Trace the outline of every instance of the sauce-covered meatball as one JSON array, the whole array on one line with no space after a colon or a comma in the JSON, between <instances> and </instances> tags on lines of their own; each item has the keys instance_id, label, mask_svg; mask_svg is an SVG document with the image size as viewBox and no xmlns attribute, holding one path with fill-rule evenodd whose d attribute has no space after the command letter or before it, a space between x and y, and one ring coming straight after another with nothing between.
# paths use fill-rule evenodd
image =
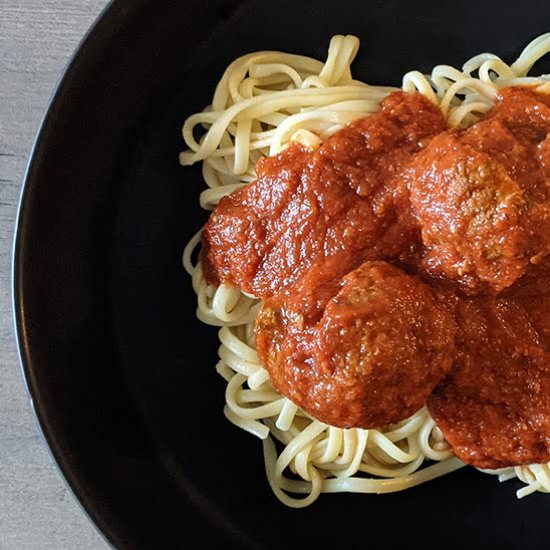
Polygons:
<instances>
[{"instance_id":1,"label":"sauce-covered meatball","mask_svg":"<svg viewBox=\"0 0 550 550\"><path fill-rule=\"evenodd\" d=\"M459 328L456 338L456 353L453 367L446 379L438 386L428 400L429 410L458 457L465 462L481 468L498 468L518 464L546 462L550 460L550 355L545 349L546 337L539 332L536 321L520 300L482 297L458 301L456 318ZM547 311L541 311L537 321L545 324L548 320ZM544 308L549 307L546 300Z\"/></svg>"},{"instance_id":2,"label":"sauce-covered meatball","mask_svg":"<svg viewBox=\"0 0 550 550\"><path fill-rule=\"evenodd\" d=\"M433 389L452 365L454 321L428 287L419 280L384 262L366 262L341 279L335 277L336 266L313 268L291 291L266 300L258 317L256 328L258 351L275 388L317 419L335 426L380 427L407 417L422 407Z\"/></svg>"},{"instance_id":3,"label":"sauce-covered meatball","mask_svg":"<svg viewBox=\"0 0 550 550\"><path fill-rule=\"evenodd\" d=\"M426 249L421 268L433 276L457 282L469 294L499 292L509 287L525 274L530 265L540 261L550 252L550 197L547 179L547 146L545 141L550 125L550 107L529 90L503 91L502 100L486 119L465 130L450 130L435 137L413 161L411 171L407 175L412 205L422 228L422 239Z\"/></svg>"}]
</instances>

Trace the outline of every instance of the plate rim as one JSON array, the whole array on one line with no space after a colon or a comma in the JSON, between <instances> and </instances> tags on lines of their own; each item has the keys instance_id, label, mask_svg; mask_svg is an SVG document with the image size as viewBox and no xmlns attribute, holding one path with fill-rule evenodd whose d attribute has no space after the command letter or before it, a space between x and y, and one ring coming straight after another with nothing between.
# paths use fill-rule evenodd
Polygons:
<instances>
[{"instance_id":1,"label":"plate rim","mask_svg":"<svg viewBox=\"0 0 550 550\"><path fill-rule=\"evenodd\" d=\"M63 104L62 95L79 66L86 64L86 47L96 41L104 26L112 26L116 18L125 15L119 12L124 9L120 0L109 0L94 18L64 64L52 88L28 153L26 166L23 173L16 212L11 250L10 286L13 330L16 345L17 359L33 417L43 444L49 454L63 484L72 494L74 500L87 519L89 523L107 545L113 548L124 548L124 542L106 519L82 486L81 481L57 443L55 431L48 420L46 408L39 396L41 391L34 377L34 370L25 323L26 316L22 302L23 289L22 276L22 250L24 239L23 231L27 221L27 209L32 197L32 190L41 161L40 157L54 125L57 113Z\"/></svg>"}]
</instances>

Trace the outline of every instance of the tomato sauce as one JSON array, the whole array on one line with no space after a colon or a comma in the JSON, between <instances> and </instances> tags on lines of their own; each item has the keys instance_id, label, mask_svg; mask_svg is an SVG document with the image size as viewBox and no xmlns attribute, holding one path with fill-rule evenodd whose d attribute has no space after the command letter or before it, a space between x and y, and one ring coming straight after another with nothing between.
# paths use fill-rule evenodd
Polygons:
<instances>
[{"instance_id":1,"label":"tomato sauce","mask_svg":"<svg viewBox=\"0 0 550 550\"><path fill-rule=\"evenodd\" d=\"M318 149L313 151L294 145L278 156L263 159L256 167L258 178L254 183L222 200L206 224L203 235L203 261L209 282L228 282L258 297L271 296L298 279L314 264L326 258L337 256L340 262L354 266L358 260L387 258L401 262L416 263L421 249L420 229L408 205L408 191L402 177L402 168L422 146L423 140L445 130L445 121L438 109L419 95L394 94L387 98L380 113L351 125L328 140Z\"/></svg>"},{"instance_id":2,"label":"tomato sauce","mask_svg":"<svg viewBox=\"0 0 550 550\"><path fill-rule=\"evenodd\" d=\"M275 157L263 159L257 166L257 180L221 201L203 231L202 265L211 284L227 283L262 298L263 304L256 325L257 350L276 388L317 419L338 426L379 427L405 418L426 404L459 458L478 467L490 468L550 460L550 299L547 282L550 269L550 97L525 88L504 89L496 106L470 129L448 130L440 110L418 94L394 93L386 98L379 113L349 125L313 151L294 144Z\"/></svg>"}]
</instances>

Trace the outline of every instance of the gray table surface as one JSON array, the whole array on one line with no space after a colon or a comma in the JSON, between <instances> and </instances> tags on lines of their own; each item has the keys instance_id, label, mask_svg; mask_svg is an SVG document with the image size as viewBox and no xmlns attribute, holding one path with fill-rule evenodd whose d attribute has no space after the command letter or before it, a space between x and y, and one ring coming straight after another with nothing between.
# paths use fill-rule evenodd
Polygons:
<instances>
[{"instance_id":1,"label":"gray table surface","mask_svg":"<svg viewBox=\"0 0 550 550\"><path fill-rule=\"evenodd\" d=\"M22 178L33 139L53 88L73 50L96 16L106 4L108 0L0 0L0 509L0 550L84 550L109 548L80 507L59 473L40 435L30 408L20 372L13 334L10 289L10 263L14 223Z\"/></svg>"}]
</instances>

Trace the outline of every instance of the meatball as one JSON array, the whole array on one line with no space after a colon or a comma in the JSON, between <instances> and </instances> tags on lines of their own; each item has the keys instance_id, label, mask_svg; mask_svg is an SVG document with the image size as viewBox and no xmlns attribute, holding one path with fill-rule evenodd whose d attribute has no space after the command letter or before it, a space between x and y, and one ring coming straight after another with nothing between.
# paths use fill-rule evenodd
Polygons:
<instances>
[{"instance_id":1,"label":"meatball","mask_svg":"<svg viewBox=\"0 0 550 550\"><path fill-rule=\"evenodd\" d=\"M441 277L460 283L466 291L477 292L490 290L499 291L511 285L524 274L529 263L530 234L527 225L527 203L521 188L497 159L487 153L476 149L464 141L464 137L460 133L448 132L434 138L422 153L415 160L414 174L409 183L411 203L421 225L422 239L427 249L422 264L424 269L433 276Z\"/></svg>"},{"instance_id":2,"label":"meatball","mask_svg":"<svg viewBox=\"0 0 550 550\"><path fill-rule=\"evenodd\" d=\"M342 278L335 278L332 268L316 266L291 290L265 301L258 317L256 327L258 351L276 389L317 419L334 426L371 428L383 426L408 417L424 405L430 393L452 366L454 323L451 316L426 285L416 278L385 262L368 261Z\"/></svg>"},{"instance_id":3,"label":"meatball","mask_svg":"<svg viewBox=\"0 0 550 550\"><path fill-rule=\"evenodd\" d=\"M548 316L545 310L534 318L521 301L510 298L481 297L458 301L457 315L458 329L456 345L457 352L454 365L448 376L439 384L428 400L429 410L458 457L465 462L481 468L497 468L522 464L546 462L550 460L550 354L546 351L547 335L539 332L541 320L544 328Z\"/></svg>"},{"instance_id":4,"label":"meatball","mask_svg":"<svg viewBox=\"0 0 550 550\"><path fill-rule=\"evenodd\" d=\"M412 205L421 226L422 237L426 250L421 267L431 275L455 281L469 294L498 292L508 288L528 271L530 265L539 263L550 252L550 188L548 184L549 166L550 98L522 88L510 88L502 92L501 100L485 119L465 130L450 130L434 138L414 160L410 171L406 176Z\"/></svg>"}]
</instances>

